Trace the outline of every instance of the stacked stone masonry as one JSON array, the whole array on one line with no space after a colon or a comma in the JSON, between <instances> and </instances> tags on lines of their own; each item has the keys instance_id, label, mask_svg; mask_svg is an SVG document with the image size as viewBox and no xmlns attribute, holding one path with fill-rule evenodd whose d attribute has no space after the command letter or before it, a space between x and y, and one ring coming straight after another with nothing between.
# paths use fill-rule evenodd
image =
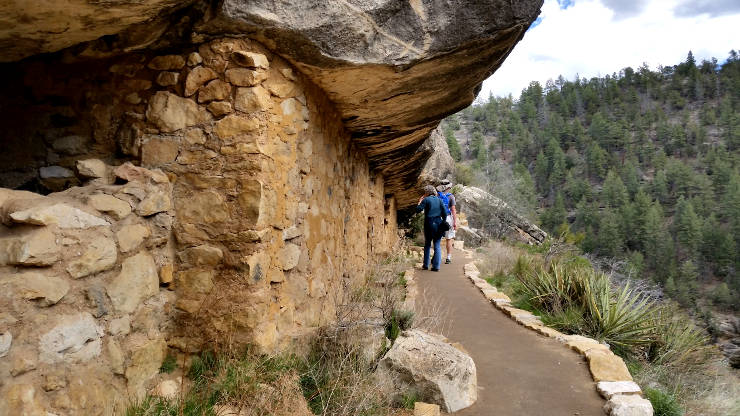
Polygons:
<instances>
[{"instance_id":1,"label":"stacked stone masonry","mask_svg":"<svg viewBox=\"0 0 740 416\"><path fill-rule=\"evenodd\" d=\"M527 311L511 306L511 299L506 295L480 277L480 273L474 263L469 263L464 266L464 274L496 308L500 310L519 324L544 336L555 339L585 358L598 392L607 401L604 407L604 413L613 416L653 416L653 408L650 401L642 397L642 390L633 380L623 360L618 356L611 352L609 346L590 338L578 335L566 335L544 325L540 318ZM472 257L471 252L466 252L466 257Z\"/></svg>"},{"instance_id":2,"label":"stacked stone masonry","mask_svg":"<svg viewBox=\"0 0 740 416\"><path fill-rule=\"evenodd\" d=\"M292 347L318 326L335 320L335 301L349 281L363 278L373 257L390 249L397 237L394 199L385 195L383 177L371 171L366 155L353 145L335 109L322 92L281 59L254 41L226 37L168 55L131 54L89 66L32 60L19 64L17 86L27 111L9 129L14 134L2 156L2 187L33 189L49 195L0 188L0 410L0 414L111 414L122 409L129 397L140 397L162 380L158 368L168 354L181 358L206 348L250 344L267 353Z\"/></svg>"}]
</instances>

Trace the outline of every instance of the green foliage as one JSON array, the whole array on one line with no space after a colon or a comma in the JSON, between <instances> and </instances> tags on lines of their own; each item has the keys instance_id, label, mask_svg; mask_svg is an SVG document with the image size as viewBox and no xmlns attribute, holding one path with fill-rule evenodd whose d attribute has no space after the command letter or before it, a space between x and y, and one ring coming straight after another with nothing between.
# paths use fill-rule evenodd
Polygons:
<instances>
[{"instance_id":1,"label":"green foliage","mask_svg":"<svg viewBox=\"0 0 740 416\"><path fill-rule=\"evenodd\" d=\"M394 310L386 323L385 328L386 337L392 341L395 341L399 335L401 331L410 329L413 323L414 317L414 311L404 311Z\"/></svg>"},{"instance_id":2,"label":"green foliage","mask_svg":"<svg viewBox=\"0 0 740 416\"><path fill-rule=\"evenodd\" d=\"M681 416L685 413L679 404L678 404L674 395L652 388L646 388L644 392L646 396L653 406L654 416Z\"/></svg>"},{"instance_id":3,"label":"green foliage","mask_svg":"<svg viewBox=\"0 0 740 416\"><path fill-rule=\"evenodd\" d=\"M405 393L401 396L401 400L400 407L406 409L413 410L417 401L419 401L419 394L415 391L410 391Z\"/></svg>"},{"instance_id":4,"label":"green foliage","mask_svg":"<svg viewBox=\"0 0 740 416\"><path fill-rule=\"evenodd\" d=\"M167 373L167 374L171 373L177 368L177 364L176 357L172 355L168 354L162 364L160 368L160 373Z\"/></svg>"}]
</instances>

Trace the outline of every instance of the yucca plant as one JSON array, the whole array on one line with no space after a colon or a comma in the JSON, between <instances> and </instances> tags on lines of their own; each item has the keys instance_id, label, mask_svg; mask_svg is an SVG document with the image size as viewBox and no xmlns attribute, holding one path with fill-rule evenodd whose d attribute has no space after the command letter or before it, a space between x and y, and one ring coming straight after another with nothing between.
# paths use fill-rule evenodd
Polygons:
<instances>
[{"instance_id":1,"label":"yucca plant","mask_svg":"<svg viewBox=\"0 0 740 416\"><path fill-rule=\"evenodd\" d=\"M586 287L583 299L586 312L588 316L587 320L589 327L588 331L590 335L624 352L633 351L638 348L651 344L654 340L655 328L654 316L656 308L654 304L630 290L628 285L614 292L606 275L594 272L595 276L591 280L590 285Z\"/></svg>"},{"instance_id":2,"label":"yucca plant","mask_svg":"<svg viewBox=\"0 0 740 416\"><path fill-rule=\"evenodd\" d=\"M670 308L662 308L654 319L656 330L655 337L649 348L649 359L656 364L676 366L691 366L701 364L707 360L710 353L708 345L709 341L708 337L689 322L681 320L675 318L675 312Z\"/></svg>"}]
</instances>

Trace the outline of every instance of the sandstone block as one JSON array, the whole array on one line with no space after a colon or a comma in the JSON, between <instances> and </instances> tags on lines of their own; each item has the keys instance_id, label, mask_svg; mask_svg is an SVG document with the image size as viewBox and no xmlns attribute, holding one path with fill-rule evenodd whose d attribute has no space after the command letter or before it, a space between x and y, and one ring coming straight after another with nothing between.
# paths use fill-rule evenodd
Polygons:
<instances>
[{"instance_id":1,"label":"sandstone block","mask_svg":"<svg viewBox=\"0 0 740 416\"><path fill-rule=\"evenodd\" d=\"M185 90L184 92L185 96L190 96L194 94L199 88L207 82L214 79L218 77L218 76L214 71L209 68L200 66L194 68L188 75L185 82Z\"/></svg>"},{"instance_id":2,"label":"sandstone block","mask_svg":"<svg viewBox=\"0 0 740 416\"><path fill-rule=\"evenodd\" d=\"M131 162L127 162L115 168L113 172L116 177L129 182L138 182L146 185L151 179L154 183L163 184L169 182L168 176L159 169L150 170L142 167L134 166ZM140 199L141 197L137 195Z\"/></svg>"},{"instance_id":3,"label":"sandstone block","mask_svg":"<svg viewBox=\"0 0 740 416\"><path fill-rule=\"evenodd\" d=\"M107 214L117 220L127 217L132 211L129 203L111 195L103 194L93 194L88 199L88 203L94 208L99 211Z\"/></svg>"},{"instance_id":4,"label":"sandstone block","mask_svg":"<svg viewBox=\"0 0 740 416\"><path fill-rule=\"evenodd\" d=\"M65 296L68 292L70 287L66 280L57 276L51 275L47 276L38 272L26 272L10 276L10 281L19 296L28 300L39 300L40 306L50 306L55 304Z\"/></svg>"},{"instance_id":5,"label":"sandstone block","mask_svg":"<svg viewBox=\"0 0 740 416\"><path fill-rule=\"evenodd\" d=\"M299 261L301 252L300 247L296 245L291 243L287 243L284 247L279 250L278 255L278 259L283 270L287 271L292 269L296 267Z\"/></svg>"},{"instance_id":6,"label":"sandstone block","mask_svg":"<svg viewBox=\"0 0 740 416\"><path fill-rule=\"evenodd\" d=\"M166 71L159 73L156 79L157 84L161 86L172 86L177 84L179 79L179 73Z\"/></svg>"},{"instance_id":7,"label":"sandstone block","mask_svg":"<svg viewBox=\"0 0 740 416\"><path fill-rule=\"evenodd\" d=\"M10 217L14 222L38 225L47 225L56 224L61 228L69 229L70 228L84 229L97 226L106 226L111 224L99 217L87 213L79 209L63 203L58 203L52 205L31 207L25 210L10 213Z\"/></svg>"},{"instance_id":8,"label":"sandstone block","mask_svg":"<svg viewBox=\"0 0 740 416\"><path fill-rule=\"evenodd\" d=\"M49 416L42 404L39 395L37 395L34 386L27 384L14 384L9 386L5 389L4 394L0 403L0 414L5 415L42 416Z\"/></svg>"},{"instance_id":9,"label":"sandstone block","mask_svg":"<svg viewBox=\"0 0 740 416\"><path fill-rule=\"evenodd\" d=\"M224 101L216 101L208 104L207 109L210 112L216 117L220 117L233 112L231 103Z\"/></svg>"},{"instance_id":10,"label":"sandstone block","mask_svg":"<svg viewBox=\"0 0 740 416\"><path fill-rule=\"evenodd\" d=\"M178 206L176 207L178 220L184 223L200 224L226 221L229 217L229 212L223 197L218 193L214 191L205 191L195 193L189 198L177 199Z\"/></svg>"},{"instance_id":11,"label":"sandstone block","mask_svg":"<svg viewBox=\"0 0 740 416\"><path fill-rule=\"evenodd\" d=\"M143 224L133 224L122 227L116 234L116 235L121 252L126 253L135 249L148 237L151 235L150 228Z\"/></svg>"},{"instance_id":12,"label":"sandstone block","mask_svg":"<svg viewBox=\"0 0 740 416\"><path fill-rule=\"evenodd\" d=\"M291 68L282 68L281 70L280 68L280 73L287 79L294 81L298 80Z\"/></svg>"},{"instance_id":13,"label":"sandstone block","mask_svg":"<svg viewBox=\"0 0 740 416\"><path fill-rule=\"evenodd\" d=\"M611 416L653 416L653 408L651 402L637 395L614 395L604 406L604 411Z\"/></svg>"},{"instance_id":14,"label":"sandstone block","mask_svg":"<svg viewBox=\"0 0 740 416\"><path fill-rule=\"evenodd\" d=\"M136 105L141 104L142 100L141 96L136 92L133 92L128 94L124 97L124 101L129 104Z\"/></svg>"},{"instance_id":15,"label":"sandstone block","mask_svg":"<svg viewBox=\"0 0 740 416\"><path fill-rule=\"evenodd\" d=\"M187 143L191 145L200 144L204 144L206 141L206 137L202 129L197 128L193 128L185 131L184 138Z\"/></svg>"},{"instance_id":16,"label":"sandstone block","mask_svg":"<svg viewBox=\"0 0 740 416\"><path fill-rule=\"evenodd\" d=\"M146 299L157 294L159 290L159 279L154 261L150 254L143 251L132 257L128 258L123 261L121 273L108 285L107 291L112 303L116 310L122 313L131 313Z\"/></svg>"},{"instance_id":17,"label":"sandstone block","mask_svg":"<svg viewBox=\"0 0 740 416\"><path fill-rule=\"evenodd\" d=\"M589 368L593 378L597 383L603 381L632 381L632 378L623 360L609 351L605 351L600 349L590 349L585 354L589 364Z\"/></svg>"},{"instance_id":18,"label":"sandstone block","mask_svg":"<svg viewBox=\"0 0 740 416\"><path fill-rule=\"evenodd\" d=\"M125 376L128 382L129 394L141 399L145 394L145 383L157 374L166 354L166 344L163 338L157 339L145 342L133 348L131 355L130 364L125 371Z\"/></svg>"},{"instance_id":19,"label":"sandstone block","mask_svg":"<svg viewBox=\"0 0 740 416\"><path fill-rule=\"evenodd\" d=\"M242 190L238 197L238 202L242 212L242 217L250 224L255 224L259 222L263 198L263 187L262 183L256 180L244 180L242 183Z\"/></svg>"},{"instance_id":20,"label":"sandstone block","mask_svg":"<svg viewBox=\"0 0 740 416\"><path fill-rule=\"evenodd\" d=\"M129 334L131 327L131 318L127 315L123 317L111 320L108 331L112 336L121 335L125 335Z\"/></svg>"},{"instance_id":21,"label":"sandstone block","mask_svg":"<svg viewBox=\"0 0 740 416\"><path fill-rule=\"evenodd\" d=\"M40 360L45 363L53 363L66 362L70 363L87 361L99 355L101 351L103 330L97 324L94 318L89 313L84 312L76 314L60 316L57 320L55 327L40 337L39 348Z\"/></svg>"},{"instance_id":22,"label":"sandstone block","mask_svg":"<svg viewBox=\"0 0 740 416\"><path fill-rule=\"evenodd\" d=\"M296 238L302 235L303 233L302 229L295 225L288 228L284 229L282 233L282 237L284 241L290 240L294 238Z\"/></svg>"},{"instance_id":23,"label":"sandstone block","mask_svg":"<svg viewBox=\"0 0 740 416\"><path fill-rule=\"evenodd\" d=\"M238 65L246 67L268 69L269 67L269 62L266 56L262 54L252 52L244 51L234 51L231 55L231 59Z\"/></svg>"},{"instance_id":24,"label":"sandstone block","mask_svg":"<svg viewBox=\"0 0 740 416\"><path fill-rule=\"evenodd\" d=\"M110 310L106 300L106 296L104 288L96 284L95 285L88 287L86 291L86 296L90 303L95 309L92 313L95 318L99 318L108 314Z\"/></svg>"},{"instance_id":25,"label":"sandstone block","mask_svg":"<svg viewBox=\"0 0 740 416\"><path fill-rule=\"evenodd\" d=\"M597 384L597 390L605 399L609 400L614 396L620 394L641 394L641 389L637 384L631 381L619 381L617 382L603 381L598 383Z\"/></svg>"},{"instance_id":26,"label":"sandstone block","mask_svg":"<svg viewBox=\"0 0 740 416\"><path fill-rule=\"evenodd\" d=\"M184 58L178 55L166 55L164 56L159 56L155 57L148 63L147 67L151 69L158 70L175 70L183 68L185 66L185 62Z\"/></svg>"},{"instance_id":27,"label":"sandstone block","mask_svg":"<svg viewBox=\"0 0 740 416\"><path fill-rule=\"evenodd\" d=\"M488 291L483 293L485 294L485 295L488 300L493 301L501 301L510 303L511 301L509 297L505 294L500 292L496 292Z\"/></svg>"},{"instance_id":28,"label":"sandstone block","mask_svg":"<svg viewBox=\"0 0 740 416\"><path fill-rule=\"evenodd\" d=\"M179 254L180 260L185 263L194 266L215 266L221 263L223 256L223 251L219 248L204 244L186 249Z\"/></svg>"},{"instance_id":29,"label":"sandstone block","mask_svg":"<svg viewBox=\"0 0 740 416\"><path fill-rule=\"evenodd\" d=\"M280 98L288 98L293 97L297 94L297 90L295 84L289 81L283 79L277 78L271 78L266 80L264 84L267 89L271 94Z\"/></svg>"},{"instance_id":30,"label":"sandstone block","mask_svg":"<svg viewBox=\"0 0 740 416\"><path fill-rule=\"evenodd\" d=\"M213 269L204 269L197 268L179 272L177 273L177 289L188 295L203 294L210 293L213 289L214 285L213 281L214 273Z\"/></svg>"},{"instance_id":31,"label":"sandstone block","mask_svg":"<svg viewBox=\"0 0 740 416\"><path fill-rule=\"evenodd\" d=\"M7 332L0 334L0 358L5 357L10 350L12 343L13 338L11 332Z\"/></svg>"},{"instance_id":32,"label":"sandstone block","mask_svg":"<svg viewBox=\"0 0 740 416\"><path fill-rule=\"evenodd\" d=\"M448 343L443 337L425 333L419 330L410 330L403 333L397 338L394 344L378 365L378 373L383 377L393 381L396 392L415 391L421 400L438 404L450 413L467 407L473 404L477 398L477 378L475 365L471 357ZM424 355L418 352L425 351Z\"/></svg>"},{"instance_id":33,"label":"sandstone block","mask_svg":"<svg viewBox=\"0 0 740 416\"><path fill-rule=\"evenodd\" d=\"M147 194L147 195L139 204L136 209L136 213L141 216L147 217L161 212L168 211L171 207L171 200L169 194L159 189L157 189Z\"/></svg>"},{"instance_id":34,"label":"sandstone block","mask_svg":"<svg viewBox=\"0 0 740 416\"><path fill-rule=\"evenodd\" d=\"M567 337L566 345L573 350L580 353L580 354L584 354L588 351L592 349L599 349L609 351L609 347L605 345L601 344L597 341L593 339L577 335L572 335Z\"/></svg>"},{"instance_id":35,"label":"sandstone block","mask_svg":"<svg viewBox=\"0 0 740 416\"><path fill-rule=\"evenodd\" d=\"M125 370L125 357L124 353L119 344L116 340L109 338L107 344L107 348L108 357L111 369L113 373L119 375L123 375Z\"/></svg>"},{"instance_id":36,"label":"sandstone block","mask_svg":"<svg viewBox=\"0 0 740 416\"><path fill-rule=\"evenodd\" d=\"M192 100L180 97L174 94L164 91L159 91L150 99L146 114L147 119L154 124L163 132L171 132L206 122L211 119L211 115Z\"/></svg>"},{"instance_id":37,"label":"sandstone block","mask_svg":"<svg viewBox=\"0 0 740 416\"><path fill-rule=\"evenodd\" d=\"M236 110L244 112L249 112L264 111L268 110L272 107L273 103L267 90L260 86L248 88L238 88L234 102L234 106Z\"/></svg>"},{"instance_id":38,"label":"sandstone block","mask_svg":"<svg viewBox=\"0 0 740 416\"><path fill-rule=\"evenodd\" d=\"M426 403L418 401L414 403L414 411L413 416L440 416L440 409L439 405L435 404Z\"/></svg>"},{"instance_id":39,"label":"sandstone block","mask_svg":"<svg viewBox=\"0 0 740 416\"><path fill-rule=\"evenodd\" d=\"M230 98L231 94L231 85L218 79L216 79L211 81L203 87L200 90L198 94L198 103L204 103L219 100L225 100Z\"/></svg>"},{"instance_id":40,"label":"sandstone block","mask_svg":"<svg viewBox=\"0 0 740 416\"><path fill-rule=\"evenodd\" d=\"M60 258L60 249L56 242L55 236L51 231L46 228L36 229L30 229L26 228L21 230L13 230L6 233L0 232L0 265L12 264L16 265L39 266L47 266L55 263Z\"/></svg>"},{"instance_id":41,"label":"sandstone block","mask_svg":"<svg viewBox=\"0 0 740 416\"><path fill-rule=\"evenodd\" d=\"M73 155L82 153L85 149L88 142L87 138L77 135L72 135L63 137L57 139L52 142L52 148L56 151L68 155Z\"/></svg>"},{"instance_id":42,"label":"sandstone block","mask_svg":"<svg viewBox=\"0 0 740 416\"><path fill-rule=\"evenodd\" d=\"M83 254L77 259L70 261L66 269L72 277L76 279L107 270L115 265L117 258L116 244L112 239L102 236L98 236L86 244Z\"/></svg>"},{"instance_id":43,"label":"sandstone block","mask_svg":"<svg viewBox=\"0 0 740 416\"><path fill-rule=\"evenodd\" d=\"M178 155L179 147L178 143L172 139L153 137L143 143L141 149L141 161L143 166L150 167L155 167L173 162Z\"/></svg>"},{"instance_id":44,"label":"sandstone block","mask_svg":"<svg viewBox=\"0 0 740 416\"><path fill-rule=\"evenodd\" d=\"M42 387L46 392L53 391L57 391L66 387L67 385L67 381L63 371L52 371L54 372L47 373L44 378L44 383Z\"/></svg>"},{"instance_id":45,"label":"sandstone block","mask_svg":"<svg viewBox=\"0 0 740 416\"><path fill-rule=\"evenodd\" d=\"M172 264L166 264L160 268L159 275L161 284L169 284L173 282L173 278L174 268Z\"/></svg>"},{"instance_id":46,"label":"sandstone block","mask_svg":"<svg viewBox=\"0 0 740 416\"><path fill-rule=\"evenodd\" d=\"M246 87L256 86L266 79L267 79L268 75L266 71L258 70L252 70L244 68L234 68L232 69L228 69L225 73L227 81L235 86Z\"/></svg>"},{"instance_id":47,"label":"sandstone block","mask_svg":"<svg viewBox=\"0 0 740 416\"><path fill-rule=\"evenodd\" d=\"M201 63L202 63L203 60L201 56L198 52L193 52L188 55L187 61L187 65L191 67L195 66Z\"/></svg>"},{"instance_id":48,"label":"sandstone block","mask_svg":"<svg viewBox=\"0 0 740 416\"><path fill-rule=\"evenodd\" d=\"M29 350L23 350L16 353L15 354L12 359L10 372L12 376L16 377L36 369L38 364L38 360L36 354Z\"/></svg>"},{"instance_id":49,"label":"sandstone block","mask_svg":"<svg viewBox=\"0 0 740 416\"><path fill-rule=\"evenodd\" d=\"M255 118L244 117L232 114L231 114L218 121L215 126L214 131L219 138L226 139L239 135L253 133L259 130L260 126L259 120Z\"/></svg>"}]
</instances>

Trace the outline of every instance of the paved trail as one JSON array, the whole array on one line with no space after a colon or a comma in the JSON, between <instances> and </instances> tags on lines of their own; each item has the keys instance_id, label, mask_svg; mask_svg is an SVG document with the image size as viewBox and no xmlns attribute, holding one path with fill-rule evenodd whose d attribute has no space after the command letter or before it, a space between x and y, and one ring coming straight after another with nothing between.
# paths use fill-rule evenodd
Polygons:
<instances>
[{"instance_id":1,"label":"paved trail","mask_svg":"<svg viewBox=\"0 0 740 416\"><path fill-rule=\"evenodd\" d=\"M455 414L469 416L603 416L603 401L598 394L584 359L555 340L540 335L519 325L490 304L475 287L463 276L463 265L473 260L463 258L464 254L456 249L453 253L453 264L447 265L443 264L439 272L417 271L419 287L426 299L441 299L449 310L449 323L446 335L450 340L460 342L473 358L477 368L479 395L477 402L472 406Z\"/></svg>"}]
</instances>

